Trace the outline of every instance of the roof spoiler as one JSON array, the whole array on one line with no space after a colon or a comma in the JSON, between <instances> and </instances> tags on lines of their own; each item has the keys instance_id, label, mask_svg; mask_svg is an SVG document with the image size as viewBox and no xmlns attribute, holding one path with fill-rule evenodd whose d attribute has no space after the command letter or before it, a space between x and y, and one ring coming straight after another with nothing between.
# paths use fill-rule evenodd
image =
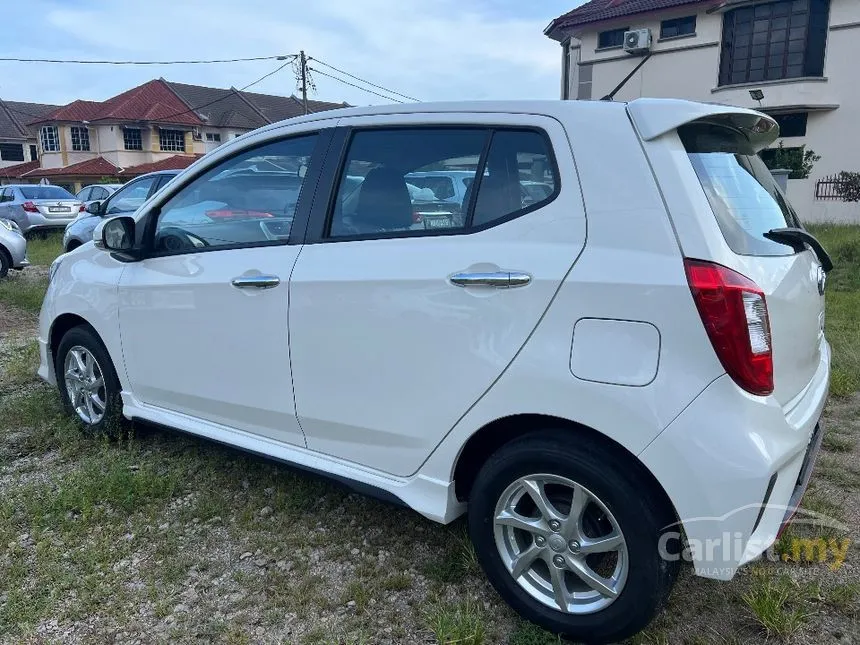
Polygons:
<instances>
[{"instance_id":1,"label":"roof spoiler","mask_svg":"<svg viewBox=\"0 0 860 645\"><path fill-rule=\"evenodd\" d=\"M702 121L724 124L743 133L757 152L775 142L779 135L779 128L776 122L768 115L746 108L673 99L640 98L628 103L627 110L633 124L644 141L655 139L684 125L696 121Z\"/></svg>"}]
</instances>

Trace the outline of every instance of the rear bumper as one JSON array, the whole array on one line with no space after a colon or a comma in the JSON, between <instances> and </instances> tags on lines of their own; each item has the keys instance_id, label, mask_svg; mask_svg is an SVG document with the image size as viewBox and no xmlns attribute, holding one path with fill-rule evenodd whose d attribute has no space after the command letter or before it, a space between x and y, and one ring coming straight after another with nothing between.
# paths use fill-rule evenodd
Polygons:
<instances>
[{"instance_id":1,"label":"rear bumper","mask_svg":"<svg viewBox=\"0 0 860 645\"><path fill-rule=\"evenodd\" d=\"M64 227L75 219L78 213L73 213L68 217L49 218L39 213L27 213L27 217L22 224L22 232L26 233L32 231L43 229L55 229Z\"/></svg>"},{"instance_id":2,"label":"rear bumper","mask_svg":"<svg viewBox=\"0 0 860 645\"><path fill-rule=\"evenodd\" d=\"M758 557L772 545L787 520L791 518L808 483L821 440L821 432L815 433L828 394L830 347L824 342L818 369L806 389L783 409L774 398L749 395L738 388L726 374L718 378L694 401L640 454L640 458L662 484L674 505L680 521L677 532L682 528L687 541L689 555L698 575L719 579L732 579L740 565Z\"/></svg>"}]
</instances>

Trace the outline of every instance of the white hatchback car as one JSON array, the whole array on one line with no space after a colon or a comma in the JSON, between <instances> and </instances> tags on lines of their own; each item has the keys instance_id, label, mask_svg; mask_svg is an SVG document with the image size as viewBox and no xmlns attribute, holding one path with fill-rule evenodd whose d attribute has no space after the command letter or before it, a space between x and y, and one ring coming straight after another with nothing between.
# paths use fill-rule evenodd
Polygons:
<instances>
[{"instance_id":1,"label":"white hatchback car","mask_svg":"<svg viewBox=\"0 0 860 645\"><path fill-rule=\"evenodd\" d=\"M110 430L121 415L178 429L304 467L407 506L440 523L465 514L479 559L496 590L522 615L551 630L594 642L622 639L645 626L667 597L678 569L682 534L698 574L724 580L770 545L799 502L821 440L818 422L828 393L830 350L823 334L825 273L831 261L794 212L755 153L779 135L771 118L750 110L674 100L641 99L631 102L524 102L409 105L324 112L258 129L209 153L129 216L104 221L89 243L55 261L40 320L41 377L57 385L68 408L92 431ZM475 174L463 223L417 228L405 176L449 166ZM523 204L521 180L552 186L544 200ZM363 177L357 202L342 208L356 176Z\"/></svg>"}]
</instances>

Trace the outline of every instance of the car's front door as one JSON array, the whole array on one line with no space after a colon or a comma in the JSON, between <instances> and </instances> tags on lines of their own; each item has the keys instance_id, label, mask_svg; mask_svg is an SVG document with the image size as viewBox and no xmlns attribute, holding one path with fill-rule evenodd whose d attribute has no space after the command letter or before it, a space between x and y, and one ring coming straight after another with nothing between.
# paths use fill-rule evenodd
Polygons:
<instances>
[{"instance_id":1,"label":"car's front door","mask_svg":"<svg viewBox=\"0 0 860 645\"><path fill-rule=\"evenodd\" d=\"M400 476L413 474L460 417L491 387L531 334L585 243L585 218L569 145L563 127L554 119L524 115L419 115L396 117L354 117L338 123L351 128L342 159L326 160L338 169L331 198L320 188L310 220L307 239L290 282L291 355L298 417L311 449ZM408 174L441 169L471 170L476 187L462 213L450 203L410 187ZM549 198L525 208L520 197L520 175L553 185Z\"/></svg>"},{"instance_id":2,"label":"car's front door","mask_svg":"<svg viewBox=\"0 0 860 645\"><path fill-rule=\"evenodd\" d=\"M288 280L301 246L288 243L294 215L303 209L303 200L316 173L307 171L321 136L311 133L267 142L227 158L163 197L166 201L151 212L158 217L149 241L150 257L127 266L120 283L120 321L126 374L133 394L141 403L289 443L305 445L295 414L290 370L287 322Z\"/></svg>"}]
</instances>

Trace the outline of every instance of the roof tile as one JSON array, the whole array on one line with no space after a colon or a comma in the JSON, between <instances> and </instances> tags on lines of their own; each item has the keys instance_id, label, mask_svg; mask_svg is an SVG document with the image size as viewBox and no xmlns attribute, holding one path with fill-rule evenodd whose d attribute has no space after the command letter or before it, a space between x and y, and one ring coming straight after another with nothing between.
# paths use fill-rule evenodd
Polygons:
<instances>
[{"instance_id":1,"label":"roof tile","mask_svg":"<svg viewBox=\"0 0 860 645\"><path fill-rule=\"evenodd\" d=\"M29 178L42 177L69 176L76 176L99 177L106 176L110 177L117 176L120 169L102 157L101 156L90 159L63 167L53 168L37 168L21 175Z\"/></svg>"},{"instance_id":2,"label":"roof tile","mask_svg":"<svg viewBox=\"0 0 860 645\"><path fill-rule=\"evenodd\" d=\"M203 156L201 155L175 155L159 161L132 166L123 169L116 174L121 177L136 176L152 172L167 170L180 170L186 168Z\"/></svg>"},{"instance_id":3,"label":"roof tile","mask_svg":"<svg viewBox=\"0 0 860 645\"><path fill-rule=\"evenodd\" d=\"M559 29L574 27L636 14L695 4L716 4L719 0L593 0L555 19L547 30L547 34Z\"/></svg>"},{"instance_id":4,"label":"roof tile","mask_svg":"<svg viewBox=\"0 0 860 645\"><path fill-rule=\"evenodd\" d=\"M0 176L7 179L14 178L19 178L28 172L39 168L39 162L37 159L32 161L26 162L19 164L0 168Z\"/></svg>"}]
</instances>

